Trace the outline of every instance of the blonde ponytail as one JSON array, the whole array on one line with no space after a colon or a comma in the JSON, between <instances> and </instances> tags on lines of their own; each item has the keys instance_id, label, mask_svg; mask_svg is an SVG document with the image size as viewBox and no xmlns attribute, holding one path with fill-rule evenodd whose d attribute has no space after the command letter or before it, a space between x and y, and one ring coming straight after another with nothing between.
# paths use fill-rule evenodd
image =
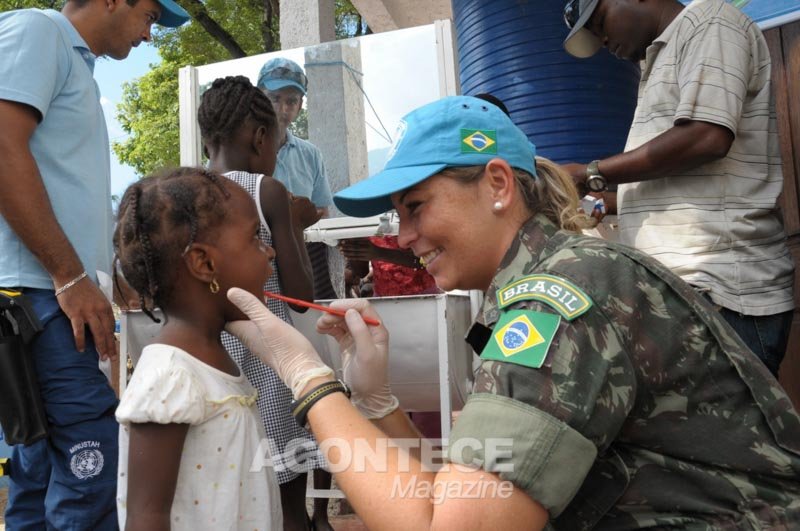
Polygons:
<instances>
[{"instance_id":1,"label":"blonde ponytail","mask_svg":"<svg viewBox=\"0 0 800 531\"><path fill-rule=\"evenodd\" d=\"M527 206L532 212L544 214L564 230L575 232L594 226L594 220L579 210L579 201L578 192L571 176L562 170L560 166L546 158L536 157L536 163L537 179L533 179L527 173L515 169L515 174Z\"/></svg>"},{"instance_id":2,"label":"blonde ponytail","mask_svg":"<svg viewBox=\"0 0 800 531\"><path fill-rule=\"evenodd\" d=\"M555 163L545 158L536 157L537 179L525 171L512 168L524 202L531 214L543 214L562 229L567 231L578 232L585 228L590 228L596 225L596 220L583 213L579 208L579 202L578 193L571 177ZM485 166L471 166L469 167L450 167L442 171L440 175L456 179L466 184L474 182L483 175Z\"/></svg>"}]
</instances>

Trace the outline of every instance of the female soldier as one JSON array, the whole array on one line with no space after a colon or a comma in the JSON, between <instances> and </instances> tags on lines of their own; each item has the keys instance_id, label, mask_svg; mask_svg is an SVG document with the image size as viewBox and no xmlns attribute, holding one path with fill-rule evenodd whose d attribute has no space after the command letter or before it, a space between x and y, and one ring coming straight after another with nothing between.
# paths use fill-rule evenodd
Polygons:
<instances>
[{"instance_id":1,"label":"female soldier","mask_svg":"<svg viewBox=\"0 0 800 531\"><path fill-rule=\"evenodd\" d=\"M366 328L360 315L378 317L365 301L339 301L336 306L349 309L344 319L322 316L317 328L336 337L344 349L357 351L344 370L358 414L330 376L321 378L322 364L308 342L268 313L261 302L238 289L228 295L253 321L229 324L230 328L270 363L294 392L296 417L309 422L318 441L332 440L331 463L345 462L351 450L352 467L341 466L336 479L370 529L542 529L548 522L560 529L629 529L675 527L697 529L788 529L800 522L800 419L777 382L739 341L734 331L687 285L655 261L630 248L578 234L577 196L569 178L550 162L537 158L525 135L496 107L474 98L451 97L420 108L406 117L384 171L337 194L336 206L347 215L368 216L395 207L400 215L399 243L424 261L441 289L483 289L486 301L467 339L482 357L473 392L452 430L448 455L450 465L434 473L399 447L414 447L396 440L416 437L385 380L389 333L381 326ZM376 464L357 456L365 441L388 458Z\"/></svg>"}]
</instances>

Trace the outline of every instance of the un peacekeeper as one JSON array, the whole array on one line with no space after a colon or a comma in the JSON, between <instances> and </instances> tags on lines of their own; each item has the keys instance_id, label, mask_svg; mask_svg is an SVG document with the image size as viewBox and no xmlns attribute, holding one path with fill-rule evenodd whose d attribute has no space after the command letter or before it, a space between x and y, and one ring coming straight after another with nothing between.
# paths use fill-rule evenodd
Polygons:
<instances>
[{"instance_id":1,"label":"un peacekeeper","mask_svg":"<svg viewBox=\"0 0 800 531\"><path fill-rule=\"evenodd\" d=\"M191 16L173 0L68 0L64 2L3 2L4 9L25 4L63 6L61 10L13 9L0 13L0 216L0 286L23 293L45 330L32 341L30 353L36 367L35 376L49 426L47 439L13 446L5 521L8 530L104 531L117 529L116 496L119 426L113 414L119 401L97 361L115 357L114 316L110 302L97 285L97 270L112 274L112 218L110 183L109 139L99 89L94 76L95 64L103 58L124 60L135 46L151 40L153 24L175 28L187 22Z\"/></svg>"},{"instance_id":2,"label":"un peacekeeper","mask_svg":"<svg viewBox=\"0 0 800 531\"><path fill-rule=\"evenodd\" d=\"M441 289L482 289L486 301L467 338L482 358L473 393L451 430L448 466L436 471L419 461L424 452L406 452L419 437L393 397L387 380L388 332L383 326L366 326L361 316L381 319L364 299L335 302L347 315L321 317L316 328L335 337L343 350L344 378L352 393L349 399L304 337L268 312L261 301L235 288L227 296L252 319L229 324L229 329L270 364L294 392L296 418L309 424L321 446L335 440L328 458L334 465L350 454L354 466L338 467L335 478L369 529L645 529L743 530L798 529L800 519L800 419L779 384L716 311L689 286L655 260L631 248L582 235L573 180L552 163L539 158L523 133L495 106L473 98L451 96L406 115L385 170L336 194L336 206L347 215L371 216L395 207L400 217L399 244L421 258ZM366 444L386 459L358 459ZM506 441L505 453L495 451L498 441Z\"/></svg>"}]
</instances>

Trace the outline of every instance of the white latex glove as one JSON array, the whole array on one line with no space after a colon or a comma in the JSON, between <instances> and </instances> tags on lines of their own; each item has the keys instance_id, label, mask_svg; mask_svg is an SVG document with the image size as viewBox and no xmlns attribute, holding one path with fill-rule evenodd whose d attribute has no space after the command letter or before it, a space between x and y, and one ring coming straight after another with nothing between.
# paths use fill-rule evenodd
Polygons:
<instances>
[{"instance_id":1,"label":"white latex glove","mask_svg":"<svg viewBox=\"0 0 800 531\"><path fill-rule=\"evenodd\" d=\"M380 317L366 299L345 299L332 302L330 307L346 311L345 317L328 314L321 316L317 323L317 332L330 335L339 343L342 358L343 378L351 390L351 401L366 418L377 419L384 417L399 407L398 399L392 394L388 381L388 331L383 325L369 326L363 322L362 316L372 317L380 322Z\"/></svg>"},{"instance_id":2,"label":"white latex glove","mask_svg":"<svg viewBox=\"0 0 800 531\"><path fill-rule=\"evenodd\" d=\"M239 338L248 349L276 371L281 380L290 388L296 400L311 379L320 377L333 376L334 371L322 361L313 346L299 331L270 312L263 302L250 293L239 288L232 288L227 293L228 299L242 311L250 320L229 322L225 327L226 331Z\"/></svg>"}]
</instances>

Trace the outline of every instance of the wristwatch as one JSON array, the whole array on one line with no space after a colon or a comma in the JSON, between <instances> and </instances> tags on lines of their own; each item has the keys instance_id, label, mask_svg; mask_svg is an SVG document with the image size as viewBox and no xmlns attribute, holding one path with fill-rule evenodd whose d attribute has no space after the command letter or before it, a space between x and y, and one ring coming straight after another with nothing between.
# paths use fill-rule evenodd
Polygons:
<instances>
[{"instance_id":1,"label":"wristwatch","mask_svg":"<svg viewBox=\"0 0 800 531\"><path fill-rule=\"evenodd\" d=\"M585 183L588 189L592 192L605 192L608 188L606 178L601 173L599 169L599 160L594 160L587 165L586 172L586 179Z\"/></svg>"}]
</instances>

